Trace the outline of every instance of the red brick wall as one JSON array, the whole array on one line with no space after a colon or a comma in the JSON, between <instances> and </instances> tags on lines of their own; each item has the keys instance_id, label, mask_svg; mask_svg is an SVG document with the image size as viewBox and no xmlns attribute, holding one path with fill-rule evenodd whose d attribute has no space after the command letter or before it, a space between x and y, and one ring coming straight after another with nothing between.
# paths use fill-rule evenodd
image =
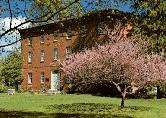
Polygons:
<instances>
[{"instance_id":1,"label":"red brick wall","mask_svg":"<svg viewBox=\"0 0 166 118\"><path fill-rule=\"evenodd\" d=\"M40 81L40 76L41 72L44 72L45 73L45 77L47 81L45 82L45 86L49 87L47 88L49 89L51 85L51 71L53 71L57 69L58 62L54 60L54 48L58 48L58 58L61 62L65 57L66 53L66 47L71 47L74 42L77 38L78 34L76 31L78 31L79 26L78 25L73 23L74 24L68 24L69 26L71 25L75 28L71 30L74 31L75 31L74 34L70 40L66 38L65 28L64 31L62 27L60 30L61 30L58 36L58 41L56 42L54 42L54 38L53 31L55 30L54 27L54 26L49 25L49 29L47 26L47 30L44 32L42 33L46 33L44 38L45 40L44 44L41 44L40 41L40 34L41 36L42 32L40 32L39 28L36 28L37 31L32 31L36 29L30 29L30 32L28 36L29 29L23 34L22 35L23 40L21 41L22 45L23 63L22 65L23 75L24 78L22 84L23 89L30 89L41 90L41 88L43 85ZM97 25L98 19L95 17L92 18L92 19L87 22L85 22L89 24L86 24L88 29L88 36L92 37L104 38L104 35L102 35L99 37L98 37L97 32ZM33 52L32 64L28 64L28 52L31 51ZM32 85L28 85L28 73L32 73L33 79ZM41 63L40 61L41 55L41 50L44 50L45 54L44 63ZM31 34L33 37L33 41L32 46L29 46L28 43L28 38L26 37L30 36ZM128 30L131 30L132 26L128 24L123 33L126 35L128 34Z\"/></svg>"},{"instance_id":2,"label":"red brick wall","mask_svg":"<svg viewBox=\"0 0 166 118\"><path fill-rule=\"evenodd\" d=\"M71 46L73 42L76 38L78 36L74 36L70 39L67 39L66 34L67 33L59 33L58 39L59 40L55 42L54 39L54 35L52 34L46 34L44 38L45 40L44 44L41 44L40 41L40 36L33 37L33 40L32 45L28 45L28 38L24 39L21 41L22 45L23 62L22 66L23 74L24 80L23 78L22 87L25 89L30 89L32 88L36 90L40 90L42 85L40 81L40 75L42 71L43 73L44 71L46 80L45 84L50 87L51 77L51 71L56 70L56 66L58 62L55 60L54 59L54 48L58 48L58 58L61 62L65 57L66 53L66 47L71 47ZM28 85L28 73L32 73L33 80L32 85ZM28 61L28 52L31 51L32 51L33 55L32 59L32 63L29 64ZM41 56L41 50L44 50L45 53L44 58L44 62L42 63L40 62Z\"/></svg>"}]
</instances>

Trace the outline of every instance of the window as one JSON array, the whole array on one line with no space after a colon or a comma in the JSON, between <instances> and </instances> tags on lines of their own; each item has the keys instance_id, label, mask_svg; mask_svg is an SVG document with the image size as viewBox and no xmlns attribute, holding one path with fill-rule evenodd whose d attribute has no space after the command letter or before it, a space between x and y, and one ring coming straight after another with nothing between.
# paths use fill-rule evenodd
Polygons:
<instances>
[{"instance_id":1,"label":"window","mask_svg":"<svg viewBox=\"0 0 166 118\"><path fill-rule=\"evenodd\" d=\"M86 51L86 47L84 46L80 48L82 49L79 50L79 52L85 52Z\"/></svg>"},{"instance_id":2,"label":"window","mask_svg":"<svg viewBox=\"0 0 166 118\"><path fill-rule=\"evenodd\" d=\"M68 57L72 55L72 49L69 47L67 47L66 50L66 57Z\"/></svg>"},{"instance_id":3,"label":"window","mask_svg":"<svg viewBox=\"0 0 166 118\"><path fill-rule=\"evenodd\" d=\"M69 78L66 79L66 84L71 84L72 82L73 81Z\"/></svg>"},{"instance_id":4,"label":"window","mask_svg":"<svg viewBox=\"0 0 166 118\"><path fill-rule=\"evenodd\" d=\"M58 39L58 31L54 31L54 41L57 41Z\"/></svg>"},{"instance_id":5,"label":"window","mask_svg":"<svg viewBox=\"0 0 166 118\"><path fill-rule=\"evenodd\" d=\"M82 37L86 36L87 30L86 26L85 25L81 26L80 31L81 38Z\"/></svg>"},{"instance_id":6,"label":"window","mask_svg":"<svg viewBox=\"0 0 166 118\"><path fill-rule=\"evenodd\" d=\"M28 55L28 63L32 63L32 52L29 52Z\"/></svg>"},{"instance_id":7,"label":"window","mask_svg":"<svg viewBox=\"0 0 166 118\"><path fill-rule=\"evenodd\" d=\"M33 37L29 37L28 40L28 45L32 45L32 43Z\"/></svg>"},{"instance_id":8,"label":"window","mask_svg":"<svg viewBox=\"0 0 166 118\"><path fill-rule=\"evenodd\" d=\"M103 34L105 27L105 26L104 22L100 22L98 25L98 34Z\"/></svg>"},{"instance_id":9,"label":"window","mask_svg":"<svg viewBox=\"0 0 166 118\"><path fill-rule=\"evenodd\" d=\"M41 35L40 39L42 44L43 42L44 44L44 35Z\"/></svg>"},{"instance_id":10,"label":"window","mask_svg":"<svg viewBox=\"0 0 166 118\"><path fill-rule=\"evenodd\" d=\"M58 48L54 48L54 60L57 60L58 58Z\"/></svg>"},{"instance_id":11,"label":"window","mask_svg":"<svg viewBox=\"0 0 166 118\"><path fill-rule=\"evenodd\" d=\"M28 84L32 84L32 73L28 73Z\"/></svg>"},{"instance_id":12,"label":"window","mask_svg":"<svg viewBox=\"0 0 166 118\"><path fill-rule=\"evenodd\" d=\"M71 39L72 35L72 32L69 28L67 31L67 39Z\"/></svg>"},{"instance_id":13,"label":"window","mask_svg":"<svg viewBox=\"0 0 166 118\"><path fill-rule=\"evenodd\" d=\"M44 50L41 50L41 62L44 62Z\"/></svg>"},{"instance_id":14,"label":"window","mask_svg":"<svg viewBox=\"0 0 166 118\"><path fill-rule=\"evenodd\" d=\"M44 83L45 80L44 73L45 72L41 72L41 76L40 77L41 83Z\"/></svg>"}]
</instances>

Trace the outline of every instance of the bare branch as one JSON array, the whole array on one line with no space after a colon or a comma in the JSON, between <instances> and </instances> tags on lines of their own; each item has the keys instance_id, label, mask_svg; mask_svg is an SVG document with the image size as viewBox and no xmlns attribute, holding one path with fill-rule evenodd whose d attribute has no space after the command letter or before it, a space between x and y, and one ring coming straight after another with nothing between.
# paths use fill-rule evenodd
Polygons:
<instances>
[{"instance_id":1,"label":"bare branch","mask_svg":"<svg viewBox=\"0 0 166 118\"><path fill-rule=\"evenodd\" d=\"M12 17L12 12L9 0L7 0L9 9L10 15L10 29L12 25L12 19L13 15Z\"/></svg>"},{"instance_id":2,"label":"bare branch","mask_svg":"<svg viewBox=\"0 0 166 118\"><path fill-rule=\"evenodd\" d=\"M126 92L130 87L131 89L131 86L127 86L129 87L126 87Z\"/></svg>"},{"instance_id":3,"label":"bare branch","mask_svg":"<svg viewBox=\"0 0 166 118\"><path fill-rule=\"evenodd\" d=\"M23 22L16 26L5 31L5 32L0 35L0 38L4 36L8 33L14 30L18 30L19 27L23 25L31 22L31 23L35 23L36 22L32 20L28 20L24 22Z\"/></svg>"},{"instance_id":4,"label":"bare branch","mask_svg":"<svg viewBox=\"0 0 166 118\"><path fill-rule=\"evenodd\" d=\"M52 18L57 14L66 9L72 5L78 2L80 0L75 0L66 6L60 9L54 13L51 13L53 14L46 19L45 20L41 20L41 18L46 17L49 13L46 14L42 16L35 19L31 19L21 23L18 25L12 28L11 26L10 29L6 30L4 33L0 34L0 38L4 36L10 32L14 30L18 30L19 27L25 24L30 23L37 23L46 22ZM8 45L13 45L13 44L18 42L19 40L16 41L5 45L0 45L0 49L2 47L10 46Z\"/></svg>"},{"instance_id":5,"label":"bare branch","mask_svg":"<svg viewBox=\"0 0 166 118\"><path fill-rule=\"evenodd\" d=\"M120 86L118 84L113 81L111 81L116 87L119 92L121 93L122 92Z\"/></svg>"},{"instance_id":6,"label":"bare branch","mask_svg":"<svg viewBox=\"0 0 166 118\"><path fill-rule=\"evenodd\" d=\"M18 40L14 41L14 42L3 45L0 46L0 48L12 45L22 40L22 38L21 38Z\"/></svg>"}]
</instances>

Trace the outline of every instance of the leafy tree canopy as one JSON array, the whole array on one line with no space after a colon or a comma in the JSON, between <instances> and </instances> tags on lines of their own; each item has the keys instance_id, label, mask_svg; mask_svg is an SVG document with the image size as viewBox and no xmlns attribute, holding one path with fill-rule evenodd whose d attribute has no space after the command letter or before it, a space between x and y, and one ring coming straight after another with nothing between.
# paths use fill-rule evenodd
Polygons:
<instances>
[{"instance_id":1,"label":"leafy tree canopy","mask_svg":"<svg viewBox=\"0 0 166 118\"><path fill-rule=\"evenodd\" d=\"M6 57L1 64L0 80L3 81L4 84L9 87L12 86L17 88L15 89L18 89L18 85L19 85L22 79L22 74L21 70L22 58L21 54L17 51L15 51L13 52Z\"/></svg>"}]
</instances>

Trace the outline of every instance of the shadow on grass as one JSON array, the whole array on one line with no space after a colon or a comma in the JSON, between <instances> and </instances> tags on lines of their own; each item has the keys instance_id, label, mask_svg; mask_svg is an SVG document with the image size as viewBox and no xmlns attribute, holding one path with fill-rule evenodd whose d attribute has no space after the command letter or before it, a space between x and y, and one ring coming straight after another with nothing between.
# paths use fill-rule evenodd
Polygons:
<instances>
[{"instance_id":1,"label":"shadow on grass","mask_svg":"<svg viewBox=\"0 0 166 118\"><path fill-rule=\"evenodd\" d=\"M145 111L149 109L150 108L145 107L133 106L124 107L126 108L122 109L119 106L111 104L95 103L74 103L72 104L63 104L59 105L55 104L56 105L50 105L46 107L46 109L60 113L65 114L63 113L68 113L80 115L81 118L83 117L88 118L105 118L103 117L112 118L133 118L127 114L125 113L128 112L134 112L139 110L140 111ZM124 114L123 112L124 110Z\"/></svg>"},{"instance_id":2,"label":"shadow on grass","mask_svg":"<svg viewBox=\"0 0 166 118\"><path fill-rule=\"evenodd\" d=\"M30 112L32 113L20 112L12 111L14 112L0 112L0 118L131 118L133 117L125 116L112 115L108 114L110 115L106 114L108 115L98 114L75 114L59 113L52 113L48 114L40 113L35 112L37 113Z\"/></svg>"},{"instance_id":3,"label":"shadow on grass","mask_svg":"<svg viewBox=\"0 0 166 118\"><path fill-rule=\"evenodd\" d=\"M1 110L0 113L0 118L133 118L130 116L127 115L129 114L118 114L114 115L115 113L119 113L120 112L120 108L118 106L110 104L91 103L75 103L73 104L63 104L59 105L55 104L56 105L50 105L46 107L47 110L52 112L54 113L50 113L32 112L23 112L13 111L9 112ZM125 111L126 110L131 112L139 110L143 111L145 110L149 110L146 108L133 106L131 107L127 107L122 110L123 111Z\"/></svg>"}]
</instances>

